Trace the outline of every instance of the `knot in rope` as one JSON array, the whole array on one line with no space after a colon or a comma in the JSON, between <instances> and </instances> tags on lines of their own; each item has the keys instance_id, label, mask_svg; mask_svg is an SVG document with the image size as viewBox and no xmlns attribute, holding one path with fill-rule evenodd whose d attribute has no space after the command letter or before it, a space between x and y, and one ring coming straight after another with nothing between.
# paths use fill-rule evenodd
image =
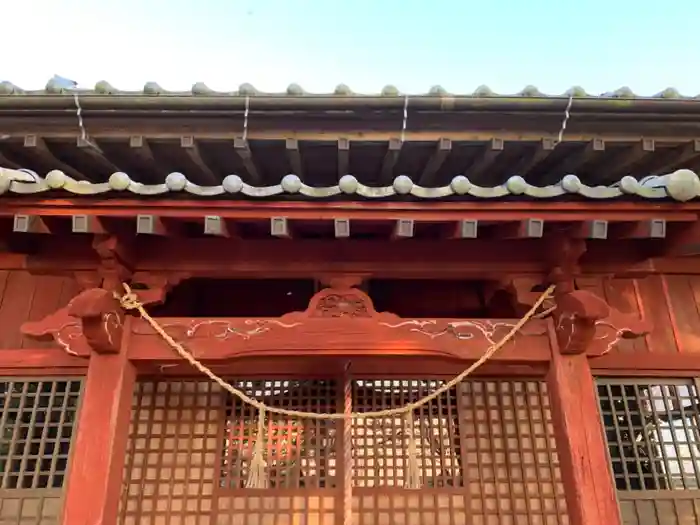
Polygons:
<instances>
[{"instance_id":1,"label":"knot in rope","mask_svg":"<svg viewBox=\"0 0 700 525\"><path fill-rule=\"evenodd\" d=\"M126 291L124 295L120 296L115 293L115 297L119 302L121 307L126 310L139 310L143 305L136 294L135 294L127 284L123 284Z\"/></svg>"}]
</instances>

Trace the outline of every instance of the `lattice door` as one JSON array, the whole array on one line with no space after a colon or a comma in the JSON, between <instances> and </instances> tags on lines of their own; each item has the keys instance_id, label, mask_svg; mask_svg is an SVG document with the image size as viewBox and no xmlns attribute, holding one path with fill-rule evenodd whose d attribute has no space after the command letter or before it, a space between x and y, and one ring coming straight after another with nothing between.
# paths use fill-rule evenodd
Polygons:
<instances>
[{"instance_id":1,"label":"lattice door","mask_svg":"<svg viewBox=\"0 0 700 525\"><path fill-rule=\"evenodd\" d=\"M0 419L0 525L16 525L21 524L46 525L59 523L62 509L62 498L83 383L80 378L0 379L0 405L2 412Z\"/></svg>"},{"instance_id":2,"label":"lattice door","mask_svg":"<svg viewBox=\"0 0 700 525\"><path fill-rule=\"evenodd\" d=\"M613 479L616 486L621 513L625 525L687 525L700 523L700 411L699 382L691 379L664 379L658 380L604 378L598 380L598 395L609 452Z\"/></svg>"},{"instance_id":3,"label":"lattice door","mask_svg":"<svg viewBox=\"0 0 700 525\"><path fill-rule=\"evenodd\" d=\"M140 383L136 392L121 519L122 525L334 525L342 522L342 422L311 420L301 421L273 415L265 422L265 439L270 487L262 490L245 488L255 434L257 413L207 382ZM416 412L412 432L418 443L418 459L424 488L416 491L403 488L406 464L407 432L401 417L356 421L352 429L354 522L358 525L506 525L511 524L566 525L567 518L544 384L536 381L473 381L462 384ZM308 411L333 412L342 409L342 386L335 380L277 380L233 381L237 387L269 405ZM356 412L401 406L432 391L440 383L433 381L357 379L353 382L353 401Z\"/></svg>"}]
</instances>

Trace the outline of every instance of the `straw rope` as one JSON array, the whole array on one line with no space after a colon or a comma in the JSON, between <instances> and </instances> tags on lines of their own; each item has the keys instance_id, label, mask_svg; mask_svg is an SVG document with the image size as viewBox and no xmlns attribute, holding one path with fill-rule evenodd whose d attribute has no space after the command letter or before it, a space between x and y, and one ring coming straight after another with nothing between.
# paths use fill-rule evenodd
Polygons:
<instances>
[{"instance_id":1,"label":"straw rope","mask_svg":"<svg viewBox=\"0 0 700 525\"><path fill-rule=\"evenodd\" d=\"M511 329L501 340L489 347L481 357L462 372L431 393L413 402L400 407L368 412L334 413L320 413L300 411L268 406L253 398L231 385L198 360L160 326L158 322L150 316L136 295L132 291L128 284L124 283L125 295L116 297L124 310L137 310L141 316L172 348L179 355L193 367L229 393L260 411L298 418L328 420L384 418L393 416L404 415L434 400L458 384L486 362L516 335L529 320L537 317L536 312L543 303L552 297L555 286L551 285L538 299L529 310Z\"/></svg>"}]
</instances>

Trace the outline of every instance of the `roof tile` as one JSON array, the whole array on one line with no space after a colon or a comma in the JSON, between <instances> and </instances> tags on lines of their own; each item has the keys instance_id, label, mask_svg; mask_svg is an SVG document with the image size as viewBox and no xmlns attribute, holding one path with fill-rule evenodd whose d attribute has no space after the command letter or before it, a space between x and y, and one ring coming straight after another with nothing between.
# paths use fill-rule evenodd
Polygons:
<instances>
[{"instance_id":1,"label":"roof tile","mask_svg":"<svg viewBox=\"0 0 700 525\"><path fill-rule=\"evenodd\" d=\"M79 94L114 95L162 95L227 96L237 97L246 96L288 96L292 97L307 96L376 96L376 94L367 93L361 94L356 93L346 84L339 84L332 93L310 93L297 83L290 84L284 93L264 92L258 90L250 83L241 84L236 91L215 91L202 82L195 83L189 91L168 91L155 82L147 82L141 90L133 91L121 90L104 80L96 83L93 89L76 89ZM634 93L628 86L598 95L590 95L581 87L575 86L561 94L545 94L535 86L529 85L516 94L499 94L484 84L471 93L454 94L439 85L432 86L427 93L402 94L396 86L386 85L380 92L380 96L393 97L409 95L413 97L448 96L464 96L478 98L502 97L507 98L519 97L528 98L565 98L569 97L582 98L665 99L677 100L700 99L700 95L684 95L674 88L670 87L652 96L646 96ZM20 95L59 94L69 92L64 83L52 77L43 90L25 90L9 81L0 81L0 95Z\"/></svg>"},{"instance_id":2,"label":"roof tile","mask_svg":"<svg viewBox=\"0 0 700 525\"><path fill-rule=\"evenodd\" d=\"M53 190L59 190L82 196L95 196L110 193L127 192L137 196L153 196L184 192L196 197L211 198L240 194L253 198L267 198L292 194L300 194L311 199L325 199L341 195L358 196L373 200L404 195L426 200L435 200L458 196L465 196L478 199L495 199L513 196L524 196L537 200L551 199L568 195L577 195L586 199L607 200L630 196L648 200L672 199L683 203L700 197L700 179L696 173L687 169L680 169L666 175L646 177L640 180L627 175L611 186L587 186L575 175L566 175L558 183L542 187L533 186L519 176L512 176L503 184L492 187L483 187L475 185L462 175L455 176L447 186L432 188L421 187L405 175L398 175L392 185L381 187L366 186L349 174L340 178L337 185L326 187L313 187L306 184L295 174L286 175L278 185L258 187L247 184L237 175L228 175L219 186L200 186L191 182L182 173L170 173L163 183L146 185L132 180L127 173L119 172L113 173L107 182L97 183L75 180L59 170L50 171L44 178L29 170L16 170L0 168L0 194L8 193L20 195L44 193Z\"/></svg>"}]
</instances>

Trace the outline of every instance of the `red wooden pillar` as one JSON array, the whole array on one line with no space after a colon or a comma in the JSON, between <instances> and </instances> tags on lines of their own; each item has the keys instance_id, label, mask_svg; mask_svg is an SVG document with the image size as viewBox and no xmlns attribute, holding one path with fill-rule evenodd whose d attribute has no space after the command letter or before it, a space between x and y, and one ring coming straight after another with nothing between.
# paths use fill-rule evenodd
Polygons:
<instances>
[{"instance_id":1,"label":"red wooden pillar","mask_svg":"<svg viewBox=\"0 0 700 525\"><path fill-rule=\"evenodd\" d=\"M67 525L116 525L123 473L135 377L135 370L124 353L113 355L93 355L90 360L75 441L73 447L70 470L65 494L62 524Z\"/></svg>"},{"instance_id":2,"label":"red wooden pillar","mask_svg":"<svg viewBox=\"0 0 700 525\"><path fill-rule=\"evenodd\" d=\"M562 355L555 351L547 379L558 453L571 525L622 525L609 464L607 449L600 416L595 384L586 355Z\"/></svg>"},{"instance_id":3,"label":"red wooden pillar","mask_svg":"<svg viewBox=\"0 0 700 525\"><path fill-rule=\"evenodd\" d=\"M81 295L71 303L72 315L82 320L83 334L92 348L84 390L65 494L62 523L66 525L116 525L129 429L132 400L136 375L134 365L127 359L126 344L122 344L122 330L125 320L117 303L102 290L94 292L104 303L96 308L93 297L80 302Z\"/></svg>"},{"instance_id":4,"label":"red wooden pillar","mask_svg":"<svg viewBox=\"0 0 700 525\"><path fill-rule=\"evenodd\" d=\"M575 323L566 329L559 321L557 334L552 334L553 352L547 379L557 449L571 525L622 525L610 468L606 441L604 436L595 383L586 353L582 352L590 341L591 333L586 334L586 323Z\"/></svg>"}]
</instances>

